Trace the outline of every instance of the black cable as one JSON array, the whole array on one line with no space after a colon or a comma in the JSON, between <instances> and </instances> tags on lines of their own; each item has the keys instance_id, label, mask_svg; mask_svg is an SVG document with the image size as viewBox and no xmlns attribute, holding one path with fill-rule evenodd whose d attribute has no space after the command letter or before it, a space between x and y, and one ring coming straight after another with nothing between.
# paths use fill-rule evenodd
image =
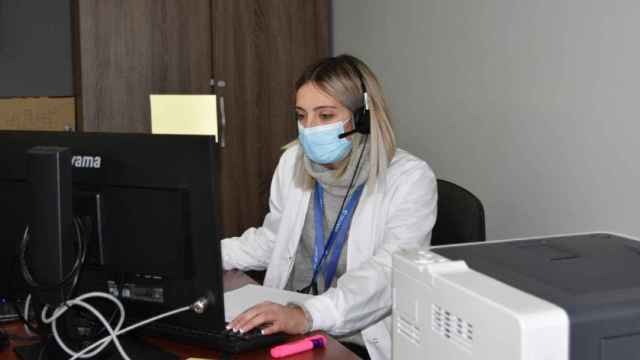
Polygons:
<instances>
[{"instance_id":1,"label":"black cable","mask_svg":"<svg viewBox=\"0 0 640 360\"><path fill-rule=\"evenodd\" d=\"M76 258L73 268L63 279L60 283L53 285L46 285L38 284L32 276L28 268L26 261L26 255L27 247L30 236L28 227L26 228L21 242L18 248L18 254L14 260L11 267L11 273L8 279L8 283L12 299L11 304L21 321L32 331L43 339L51 333L44 330L48 327L42 325L38 315L39 310L43 307L42 293L51 291L62 290L65 303L75 291L83 264L85 263L87 248L82 223L75 217L73 221L77 241ZM16 275L19 268L23 280L27 283L31 297L32 309L34 309L36 321L39 325L38 327L33 326L23 315L21 310L17 304L14 288L11 279Z\"/></svg>"},{"instance_id":2,"label":"black cable","mask_svg":"<svg viewBox=\"0 0 640 360\"><path fill-rule=\"evenodd\" d=\"M78 245L83 247L80 251L81 255L77 272L73 278L69 293L65 298L65 302L66 301L73 296L75 296L75 293L80 276L86 260L88 245L86 237L87 232L81 220L77 218L74 218L74 223L76 230L76 234L80 240Z\"/></svg>"},{"instance_id":3,"label":"black cable","mask_svg":"<svg viewBox=\"0 0 640 360\"><path fill-rule=\"evenodd\" d=\"M26 228L20 245L19 254L19 258L21 267L21 271L24 279L30 287L41 291L60 290L64 291L64 287L70 282L75 286L81 267L84 262L86 255L85 243L82 236L78 219L74 218L73 222L76 235L77 246L75 263L69 273L65 275L59 283L55 284L41 284L36 281L29 270L26 260L26 255L28 243L30 239L30 231L28 225Z\"/></svg>"},{"instance_id":4,"label":"black cable","mask_svg":"<svg viewBox=\"0 0 640 360\"><path fill-rule=\"evenodd\" d=\"M367 146L368 140L369 135L364 135L365 137L364 144L357 162L355 170L349 185L347 189L347 192L343 198L337 217L333 224L330 234L334 232L338 222L339 217L342 212L347 199L360 170L360 164ZM307 286L300 290L297 291L303 293L316 292L312 295L317 295L317 281L316 279L322 266L324 260L325 260L329 253L328 242L326 242L323 251L322 255L314 271L310 282Z\"/></svg>"},{"instance_id":5,"label":"black cable","mask_svg":"<svg viewBox=\"0 0 640 360\"><path fill-rule=\"evenodd\" d=\"M10 268L10 273L8 279L9 301L17 314L21 322L27 326L31 332L38 334L37 335L42 338L45 337L50 334L39 327L35 327L23 316L22 311L17 304L17 299L11 279L17 274L17 269L19 262L17 258L12 261L12 265Z\"/></svg>"},{"instance_id":6,"label":"black cable","mask_svg":"<svg viewBox=\"0 0 640 360\"><path fill-rule=\"evenodd\" d=\"M20 273L31 295L32 310L36 313L35 320L39 326L36 327L25 318L20 310L14 297L11 302L21 321L32 331L37 334L43 344L40 350L39 357L41 356L51 338L50 326L43 324L40 318L40 313L46 304L43 300L43 293L55 291L61 291L63 296L63 302L52 307L53 309L66 303L71 297L75 295L82 271L85 264L88 250L88 242L86 229L80 218L74 217L73 221L76 244L76 258L71 270L56 284L43 284L36 282L30 271L26 259L30 237L30 232L28 226L18 247L18 254L12 264L12 273L8 280L10 292L13 296L16 292L11 279ZM107 330L101 325L98 331L95 321L89 323L91 339L96 339ZM73 316L80 316L89 321L87 314L74 309L69 313ZM117 314L117 309L112 312L108 322L112 324ZM75 342L80 343L87 340L87 337L81 340L67 333ZM60 319L65 323L64 328L69 328L69 323L65 320L68 316L64 316Z\"/></svg>"}]
</instances>

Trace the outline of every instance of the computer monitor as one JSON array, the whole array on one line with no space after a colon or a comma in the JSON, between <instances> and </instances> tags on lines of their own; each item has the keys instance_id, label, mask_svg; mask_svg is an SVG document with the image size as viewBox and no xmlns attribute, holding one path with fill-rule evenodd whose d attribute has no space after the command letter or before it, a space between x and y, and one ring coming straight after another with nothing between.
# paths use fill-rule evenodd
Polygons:
<instances>
[{"instance_id":1,"label":"computer monitor","mask_svg":"<svg viewBox=\"0 0 640 360\"><path fill-rule=\"evenodd\" d=\"M74 217L83 219L89 237L87 259L77 286L77 293L99 290L117 295L125 306L128 320L144 319L193 303L197 298L206 297L213 303L202 316L188 311L160 321L168 328L181 329L223 330L224 322L223 291L219 237L215 214L216 202L214 187L217 146L212 136L190 136L134 134L0 131L0 282L0 294L9 292L9 283L17 283L14 260L31 212L27 176L27 151L38 146L53 146L67 148L71 150L73 206Z\"/></svg>"}]
</instances>

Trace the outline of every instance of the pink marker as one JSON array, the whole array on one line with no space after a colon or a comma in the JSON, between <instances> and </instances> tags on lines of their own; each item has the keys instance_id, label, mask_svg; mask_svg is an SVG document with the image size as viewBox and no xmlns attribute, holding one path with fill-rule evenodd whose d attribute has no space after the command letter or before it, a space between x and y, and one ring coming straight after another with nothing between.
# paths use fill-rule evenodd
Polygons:
<instances>
[{"instance_id":1,"label":"pink marker","mask_svg":"<svg viewBox=\"0 0 640 360\"><path fill-rule=\"evenodd\" d=\"M325 347L327 343L326 337L322 335L314 335L301 340L277 346L273 347L270 351L271 356L275 358L280 358L296 354L317 348Z\"/></svg>"}]
</instances>

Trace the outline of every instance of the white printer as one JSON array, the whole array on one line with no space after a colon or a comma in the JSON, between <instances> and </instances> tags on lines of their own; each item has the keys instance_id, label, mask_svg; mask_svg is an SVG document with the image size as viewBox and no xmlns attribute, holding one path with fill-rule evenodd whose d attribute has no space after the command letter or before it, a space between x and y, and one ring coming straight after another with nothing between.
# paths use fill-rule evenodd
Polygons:
<instances>
[{"instance_id":1,"label":"white printer","mask_svg":"<svg viewBox=\"0 0 640 360\"><path fill-rule=\"evenodd\" d=\"M621 360L640 359L640 242L612 234L598 233L580 235L499 242L477 243L401 251L393 255L393 359L450 360Z\"/></svg>"}]
</instances>

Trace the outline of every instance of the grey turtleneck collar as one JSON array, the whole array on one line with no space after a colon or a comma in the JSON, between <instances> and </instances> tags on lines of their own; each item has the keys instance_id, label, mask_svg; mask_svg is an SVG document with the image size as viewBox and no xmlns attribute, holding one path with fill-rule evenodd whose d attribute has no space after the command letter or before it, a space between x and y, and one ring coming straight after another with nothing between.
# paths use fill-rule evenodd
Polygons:
<instances>
[{"instance_id":1,"label":"grey turtleneck collar","mask_svg":"<svg viewBox=\"0 0 640 360\"><path fill-rule=\"evenodd\" d=\"M363 149L366 145L364 136L359 134L352 135L353 146L348 160L349 162L346 169L340 178L337 175L337 171L332 169L327 168L310 160L305 154L304 158L304 167L308 174L321 184L325 191L335 196L344 196L346 193L355 171L358 160ZM360 169L352 187L354 188L366 182L369 174L369 152L366 148L360 164Z\"/></svg>"}]
</instances>

